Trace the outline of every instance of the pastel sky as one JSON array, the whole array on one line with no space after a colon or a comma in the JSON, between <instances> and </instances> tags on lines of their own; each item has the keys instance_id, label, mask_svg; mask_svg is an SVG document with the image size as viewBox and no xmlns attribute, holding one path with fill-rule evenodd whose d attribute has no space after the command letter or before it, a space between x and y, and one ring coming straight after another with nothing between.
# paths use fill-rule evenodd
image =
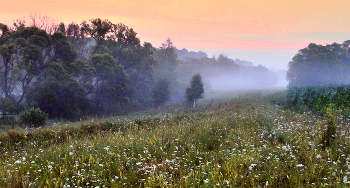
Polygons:
<instances>
[{"instance_id":1,"label":"pastel sky","mask_svg":"<svg viewBox=\"0 0 350 188\"><path fill-rule=\"evenodd\" d=\"M73 21L77 23L94 18L108 19L114 23L122 22L136 31L142 42L151 42L154 46L159 47L170 37L176 47L180 49L184 48L196 51L200 50L206 52L210 56L222 53L233 59L237 58L252 61L255 65L262 64L270 68L287 69L287 64L298 51L311 43L323 44L336 42L341 43L346 40L350 40L350 0L344 0L208 0L122 0L6 0L1 3L0 22L10 25L16 19L23 19L31 13L50 16L59 22L69 23Z\"/></svg>"}]
</instances>

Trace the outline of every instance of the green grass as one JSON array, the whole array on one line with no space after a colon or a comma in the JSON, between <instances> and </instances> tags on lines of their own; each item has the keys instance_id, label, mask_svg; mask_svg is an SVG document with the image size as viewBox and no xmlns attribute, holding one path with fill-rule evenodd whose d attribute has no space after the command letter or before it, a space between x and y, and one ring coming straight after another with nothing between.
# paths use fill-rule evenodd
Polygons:
<instances>
[{"instance_id":1,"label":"green grass","mask_svg":"<svg viewBox=\"0 0 350 188\"><path fill-rule=\"evenodd\" d=\"M335 139L329 147L322 147L322 139L327 127L327 119L311 113L296 113L275 104L279 94L256 92L239 97L230 98L208 109L205 104L200 110L186 110L179 108L157 113L152 111L152 115L139 114L134 116L114 117L102 119L93 119L65 125L52 125L47 128L29 130L14 129L0 135L1 146L0 187L14 187L21 184L25 187L95 187L233 187L348 187L350 182L350 168L349 125L341 116L335 119L337 135Z\"/></svg>"}]
</instances>

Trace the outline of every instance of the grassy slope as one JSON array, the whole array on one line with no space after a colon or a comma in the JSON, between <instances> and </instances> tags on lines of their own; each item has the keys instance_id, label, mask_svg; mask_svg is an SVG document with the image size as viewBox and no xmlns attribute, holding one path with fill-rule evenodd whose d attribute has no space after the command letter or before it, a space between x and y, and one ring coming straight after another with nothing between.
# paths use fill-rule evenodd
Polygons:
<instances>
[{"instance_id":1,"label":"grassy slope","mask_svg":"<svg viewBox=\"0 0 350 188\"><path fill-rule=\"evenodd\" d=\"M349 186L348 177L350 172L349 124L337 119L338 130L336 142L330 147L323 149L320 144L326 121L310 113L297 114L270 103L276 95L266 95L255 93L224 102L216 103L211 109L207 110L167 113L101 120L91 120L72 125L56 126L46 129L34 130L28 135L20 130L13 130L1 136L0 187L13 187L20 184L31 187L98 186L120 187L124 186L133 187L229 187L320 187L326 185L341 187Z\"/></svg>"}]
</instances>

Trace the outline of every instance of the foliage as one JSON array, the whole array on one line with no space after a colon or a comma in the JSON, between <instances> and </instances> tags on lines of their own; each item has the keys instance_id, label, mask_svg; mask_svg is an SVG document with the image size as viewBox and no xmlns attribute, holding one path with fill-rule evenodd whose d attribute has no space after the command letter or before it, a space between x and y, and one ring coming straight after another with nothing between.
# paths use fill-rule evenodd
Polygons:
<instances>
[{"instance_id":1,"label":"foliage","mask_svg":"<svg viewBox=\"0 0 350 188\"><path fill-rule=\"evenodd\" d=\"M117 65L116 61L108 52L103 54L96 54L92 56L91 61L91 66L95 68L96 72L96 77L94 91L94 100L96 109L105 113L110 113L118 111L118 105L128 105L130 101L126 94L126 90L128 86L128 75L124 69L123 65Z\"/></svg>"},{"instance_id":2,"label":"foliage","mask_svg":"<svg viewBox=\"0 0 350 188\"><path fill-rule=\"evenodd\" d=\"M77 54L77 53L73 46L66 36L61 31L57 31L59 32L55 32L52 36L52 39L55 50L55 55L53 61L60 62L67 64L74 62L76 58Z\"/></svg>"},{"instance_id":3,"label":"foliage","mask_svg":"<svg viewBox=\"0 0 350 188\"><path fill-rule=\"evenodd\" d=\"M330 104L334 104L334 108L338 110L345 112L350 109L350 85L320 85L318 86L301 86L290 88L288 88L287 93L286 102L289 107L298 108L302 106L305 106L313 110L325 113Z\"/></svg>"},{"instance_id":4,"label":"foliage","mask_svg":"<svg viewBox=\"0 0 350 188\"><path fill-rule=\"evenodd\" d=\"M268 102L264 93L246 94L236 99L229 99L223 106L207 111L167 113L163 112L156 115L145 115L117 117L109 119L91 119L87 121L36 129L28 131L15 129L0 135L1 155L0 178L0 186L5 187L23 186L46 187L97 187L203 187L320 187L324 186L337 187L347 187L350 183L348 179L349 133L344 131L339 135L338 143L340 147L322 149L320 142L322 138L323 126L327 124L327 120L309 113L300 114L285 110ZM339 129L349 129L349 124L340 124ZM269 138L269 132L277 134L274 140Z\"/></svg>"},{"instance_id":5,"label":"foliage","mask_svg":"<svg viewBox=\"0 0 350 188\"><path fill-rule=\"evenodd\" d=\"M159 48L154 47L150 42L142 44L137 32L133 29L122 23L115 24L108 20L98 18L78 24L73 22L67 25L63 22L56 25L46 16L37 19L35 14L30 15L31 22L27 23L23 20L16 20L12 28L0 23L0 98L7 101L2 101L1 110L15 112L23 108L38 107L48 113L50 118L61 118L74 120L91 115L103 116L113 114L121 114L129 112L148 109L154 106L153 95L156 81L166 77L168 81L168 86L170 95L168 100L172 102L183 100L187 84L193 74L203 66L216 73L220 74L225 68L230 67L230 73L240 71L234 61L221 54L218 58L207 58L204 52L194 53L185 50L181 51L182 55L177 58L177 50L172 41L168 38L164 44ZM260 66L252 68L263 75L270 72L264 67ZM200 59L187 61L184 57L195 57ZM217 64L222 69L215 69ZM160 106L164 102L156 102ZM274 80L266 76L267 80Z\"/></svg>"},{"instance_id":6,"label":"foliage","mask_svg":"<svg viewBox=\"0 0 350 188\"><path fill-rule=\"evenodd\" d=\"M334 105L331 104L327 109L327 118L326 120L327 124L327 128L325 132L323 133L322 140L322 144L324 148L332 146L334 144L336 137L336 131L337 129L335 119L336 119L333 108Z\"/></svg>"},{"instance_id":7,"label":"foliage","mask_svg":"<svg viewBox=\"0 0 350 188\"><path fill-rule=\"evenodd\" d=\"M11 126L18 124L18 122L14 116L4 115L3 114L0 118L0 125L5 125L9 126L7 125L13 125Z\"/></svg>"},{"instance_id":8,"label":"foliage","mask_svg":"<svg viewBox=\"0 0 350 188\"><path fill-rule=\"evenodd\" d=\"M176 69L178 61L177 60L177 55L175 52L175 48L171 39L167 38L166 43L163 43L161 48L156 51L155 58L157 63L155 66L155 75L157 79L165 77L168 78L169 85L170 91L170 101L174 101L178 100L179 93L178 88L178 82L176 74Z\"/></svg>"},{"instance_id":9,"label":"foliage","mask_svg":"<svg viewBox=\"0 0 350 188\"><path fill-rule=\"evenodd\" d=\"M31 127L35 127L44 126L46 121L48 117L48 115L39 108L30 108L22 111L19 115L19 117L22 123L27 126Z\"/></svg>"},{"instance_id":10,"label":"foliage","mask_svg":"<svg viewBox=\"0 0 350 188\"><path fill-rule=\"evenodd\" d=\"M89 102L86 96L87 91L85 89L81 84L68 73L60 63L55 62L51 62L41 77L39 77L35 84L31 89L30 95L27 95L27 102L32 106L37 106L41 109L48 113L50 118L63 118L71 120L77 119L83 116L83 114L88 114L90 106Z\"/></svg>"},{"instance_id":11,"label":"foliage","mask_svg":"<svg viewBox=\"0 0 350 188\"><path fill-rule=\"evenodd\" d=\"M5 114L9 112L10 113L11 113L15 112L17 108L16 107L13 103L11 99L9 98L0 98L0 108L3 114Z\"/></svg>"},{"instance_id":12,"label":"foliage","mask_svg":"<svg viewBox=\"0 0 350 188\"><path fill-rule=\"evenodd\" d=\"M289 83L288 87L301 86L311 85L334 84L349 84L350 82L349 66L350 60L348 55L349 51L349 45L350 41L346 41L342 44L334 43L330 45L323 46L312 43L305 48L300 50L293 58L291 62L289 62L289 68L287 74L287 79Z\"/></svg>"},{"instance_id":13,"label":"foliage","mask_svg":"<svg viewBox=\"0 0 350 188\"><path fill-rule=\"evenodd\" d=\"M197 74L193 76L190 83L190 87L186 89L186 98L189 103L193 103L193 107L195 108L195 106L196 100L197 100L204 97L203 94L204 94L204 90L201 76L198 74Z\"/></svg>"},{"instance_id":14,"label":"foliage","mask_svg":"<svg viewBox=\"0 0 350 188\"><path fill-rule=\"evenodd\" d=\"M153 96L152 96L154 104L155 107L159 107L163 106L166 101L169 100L170 94L169 84L167 79L165 78L160 78L162 79L157 80L153 89Z\"/></svg>"}]
</instances>

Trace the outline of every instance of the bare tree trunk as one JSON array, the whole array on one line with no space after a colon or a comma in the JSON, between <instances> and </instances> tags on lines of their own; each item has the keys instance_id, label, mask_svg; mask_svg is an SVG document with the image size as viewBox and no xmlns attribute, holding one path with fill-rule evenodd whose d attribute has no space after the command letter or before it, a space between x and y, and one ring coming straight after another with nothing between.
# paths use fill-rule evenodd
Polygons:
<instances>
[{"instance_id":1,"label":"bare tree trunk","mask_svg":"<svg viewBox=\"0 0 350 188\"><path fill-rule=\"evenodd\" d=\"M196 107L196 100L194 100L193 107L194 110Z\"/></svg>"}]
</instances>

